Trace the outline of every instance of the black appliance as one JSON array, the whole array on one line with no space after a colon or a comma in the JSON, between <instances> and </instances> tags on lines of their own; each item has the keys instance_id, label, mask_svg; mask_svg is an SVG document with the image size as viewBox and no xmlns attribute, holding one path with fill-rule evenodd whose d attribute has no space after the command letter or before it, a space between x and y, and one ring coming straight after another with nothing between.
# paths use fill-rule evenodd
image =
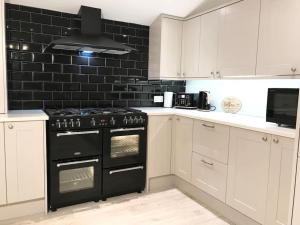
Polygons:
<instances>
[{"instance_id":1,"label":"black appliance","mask_svg":"<svg viewBox=\"0 0 300 225\"><path fill-rule=\"evenodd\" d=\"M286 126L295 128L296 126L297 114L298 105L299 89L297 88L269 88L268 91L267 105L266 116L266 121L276 123L280 126Z\"/></svg>"},{"instance_id":2,"label":"black appliance","mask_svg":"<svg viewBox=\"0 0 300 225\"><path fill-rule=\"evenodd\" d=\"M93 8L85 6L81 6L78 15L81 16L81 32L79 33L73 34L70 36L54 40L49 44L45 50L47 52L52 52L56 50L62 50L82 52L90 53L94 52L97 53L101 53L121 55L126 54L132 51L135 51L136 49L115 41L104 36L101 31L101 9Z\"/></svg>"},{"instance_id":3,"label":"black appliance","mask_svg":"<svg viewBox=\"0 0 300 225\"><path fill-rule=\"evenodd\" d=\"M210 103L211 99L211 96L209 91L200 91L199 94L198 101L197 105L199 110L206 111L213 111L217 108L216 107L211 105Z\"/></svg>"},{"instance_id":4,"label":"black appliance","mask_svg":"<svg viewBox=\"0 0 300 225\"><path fill-rule=\"evenodd\" d=\"M54 110L50 109L46 111L50 118L47 124L47 139L48 147L47 151L48 159L48 205L49 209L54 211L58 208L69 205L90 201L95 201L104 200L108 197L133 192L140 192L144 190L146 178L146 171L147 121L147 115L138 110L118 108L91 108L89 109L72 109Z\"/></svg>"},{"instance_id":5,"label":"black appliance","mask_svg":"<svg viewBox=\"0 0 300 225\"><path fill-rule=\"evenodd\" d=\"M177 93L175 97L175 108L190 109L197 109L196 104L197 95L196 94L184 93Z\"/></svg>"}]
</instances>

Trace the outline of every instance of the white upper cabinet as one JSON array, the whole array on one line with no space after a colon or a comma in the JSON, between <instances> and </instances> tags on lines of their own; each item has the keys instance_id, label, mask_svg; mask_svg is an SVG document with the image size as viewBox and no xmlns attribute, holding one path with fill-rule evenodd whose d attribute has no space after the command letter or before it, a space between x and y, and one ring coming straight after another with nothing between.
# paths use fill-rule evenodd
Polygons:
<instances>
[{"instance_id":1,"label":"white upper cabinet","mask_svg":"<svg viewBox=\"0 0 300 225\"><path fill-rule=\"evenodd\" d=\"M192 157L192 148L193 134L192 136L193 128L193 120L188 118L180 117L176 117L175 123L174 138L174 171L176 175L187 181L191 182Z\"/></svg>"},{"instance_id":2,"label":"white upper cabinet","mask_svg":"<svg viewBox=\"0 0 300 225\"><path fill-rule=\"evenodd\" d=\"M267 213L265 225L290 225L291 223L292 208L293 198L293 181L294 177L293 171L297 156L294 149L294 140L287 138L273 136L272 138L270 168L268 191Z\"/></svg>"},{"instance_id":3,"label":"white upper cabinet","mask_svg":"<svg viewBox=\"0 0 300 225\"><path fill-rule=\"evenodd\" d=\"M181 70L181 58L182 36L182 21L177 19L161 16L150 26L149 53L149 79L174 79L182 77Z\"/></svg>"},{"instance_id":4,"label":"white upper cabinet","mask_svg":"<svg viewBox=\"0 0 300 225\"><path fill-rule=\"evenodd\" d=\"M230 128L230 142L229 153L228 170L227 191L226 202L228 205L260 223L263 224L265 217L267 197L269 172L270 160L270 147L271 135L235 128Z\"/></svg>"},{"instance_id":5,"label":"white upper cabinet","mask_svg":"<svg viewBox=\"0 0 300 225\"><path fill-rule=\"evenodd\" d=\"M216 78L222 77L239 76L251 76L255 75L257 49L257 45L259 25L260 0L245 0L221 9L220 21L219 40L218 54L217 65Z\"/></svg>"},{"instance_id":6,"label":"white upper cabinet","mask_svg":"<svg viewBox=\"0 0 300 225\"><path fill-rule=\"evenodd\" d=\"M182 76L185 78L196 78L201 76L201 74L199 74L199 55L200 35L201 17L197 17L183 22L183 29L182 50L182 66L181 70L182 72Z\"/></svg>"},{"instance_id":7,"label":"white upper cabinet","mask_svg":"<svg viewBox=\"0 0 300 225\"><path fill-rule=\"evenodd\" d=\"M5 123L5 138L6 160L7 195L7 203L13 203L42 198L45 196L44 189L44 178L45 180L44 171L45 160L44 157L44 122L40 121L32 121L28 122L15 122Z\"/></svg>"},{"instance_id":8,"label":"white upper cabinet","mask_svg":"<svg viewBox=\"0 0 300 225\"><path fill-rule=\"evenodd\" d=\"M201 25L200 40L199 65L199 77L204 78L214 78L215 73L217 65L218 44L219 30L220 14L220 10L218 10L213 12L205 14L201 17Z\"/></svg>"},{"instance_id":9,"label":"white upper cabinet","mask_svg":"<svg viewBox=\"0 0 300 225\"><path fill-rule=\"evenodd\" d=\"M287 75L300 74L300 28L300 0L261 0L261 9L260 30L258 46L257 68L256 75Z\"/></svg>"},{"instance_id":10,"label":"white upper cabinet","mask_svg":"<svg viewBox=\"0 0 300 225\"><path fill-rule=\"evenodd\" d=\"M4 140L4 128L3 123L0 123L0 205L2 205L6 204L6 182L5 157Z\"/></svg>"},{"instance_id":11,"label":"white upper cabinet","mask_svg":"<svg viewBox=\"0 0 300 225\"><path fill-rule=\"evenodd\" d=\"M5 2L4 0L0 0L0 113L6 113L7 111L7 105L6 95L7 97L6 90L6 56L5 45L6 47L5 40L5 11L4 6Z\"/></svg>"},{"instance_id":12,"label":"white upper cabinet","mask_svg":"<svg viewBox=\"0 0 300 225\"><path fill-rule=\"evenodd\" d=\"M171 174L171 163L172 141L172 116L149 116L148 129L148 176L149 178L162 176Z\"/></svg>"}]
</instances>

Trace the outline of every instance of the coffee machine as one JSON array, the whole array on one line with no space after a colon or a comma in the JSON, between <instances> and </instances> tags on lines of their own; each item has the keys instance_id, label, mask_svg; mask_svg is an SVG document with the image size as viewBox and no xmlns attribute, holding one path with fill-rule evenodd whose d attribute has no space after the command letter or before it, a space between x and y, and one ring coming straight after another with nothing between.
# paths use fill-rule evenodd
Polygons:
<instances>
[{"instance_id":1,"label":"coffee machine","mask_svg":"<svg viewBox=\"0 0 300 225\"><path fill-rule=\"evenodd\" d=\"M199 94L198 101L198 105L197 105L199 110L207 111L211 111L216 109L215 108L214 106L211 106L211 96L209 91L200 91Z\"/></svg>"}]
</instances>

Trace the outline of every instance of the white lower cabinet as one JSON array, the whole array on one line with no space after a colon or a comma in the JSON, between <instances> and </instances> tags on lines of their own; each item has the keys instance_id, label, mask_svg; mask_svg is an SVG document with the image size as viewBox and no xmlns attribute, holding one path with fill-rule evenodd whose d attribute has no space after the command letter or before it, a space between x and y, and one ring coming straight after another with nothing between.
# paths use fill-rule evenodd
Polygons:
<instances>
[{"instance_id":1,"label":"white lower cabinet","mask_svg":"<svg viewBox=\"0 0 300 225\"><path fill-rule=\"evenodd\" d=\"M171 163L172 141L172 116L149 116L148 129L148 177L150 178L162 176L171 174Z\"/></svg>"},{"instance_id":2,"label":"white lower cabinet","mask_svg":"<svg viewBox=\"0 0 300 225\"><path fill-rule=\"evenodd\" d=\"M0 205L2 205L6 204L6 186L5 163L5 157L4 140L4 128L3 123L0 123Z\"/></svg>"},{"instance_id":3,"label":"white lower cabinet","mask_svg":"<svg viewBox=\"0 0 300 225\"><path fill-rule=\"evenodd\" d=\"M225 203L226 191L227 169L226 165L205 157L197 153L193 153L192 158L192 183L199 188L204 191L210 194L221 201Z\"/></svg>"},{"instance_id":4,"label":"white lower cabinet","mask_svg":"<svg viewBox=\"0 0 300 225\"><path fill-rule=\"evenodd\" d=\"M270 170L267 208L266 225L290 225L291 223L292 206L293 200L293 168L296 160L293 160L297 157L295 153L294 146L294 140L287 138L273 136L272 139L271 149Z\"/></svg>"},{"instance_id":5,"label":"white lower cabinet","mask_svg":"<svg viewBox=\"0 0 300 225\"><path fill-rule=\"evenodd\" d=\"M175 175L176 175L187 181L191 182L191 174L192 148L193 134L192 136L193 128L193 120L188 118L182 117L176 117L175 123L174 136L174 169Z\"/></svg>"},{"instance_id":6,"label":"white lower cabinet","mask_svg":"<svg viewBox=\"0 0 300 225\"><path fill-rule=\"evenodd\" d=\"M45 197L44 188L44 126L44 122L40 121L32 121L28 122L8 122L4 124L5 136L6 169L7 187L7 202L8 204L37 199Z\"/></svg>"},{"instance_id":7,"label":"white lower cabinet","mask_svg":"<svg viewBox=\"0 0 300 225\"><path fill-rule=\"evenodd\" d=\"M230 142L229 153L228 170L227 191L226 202L228 205L260 223L264 223L265 216L267 197L270 160L270 149L271 135L237 128L231 128L230 133Z\"/></svg>"}]
</instances>

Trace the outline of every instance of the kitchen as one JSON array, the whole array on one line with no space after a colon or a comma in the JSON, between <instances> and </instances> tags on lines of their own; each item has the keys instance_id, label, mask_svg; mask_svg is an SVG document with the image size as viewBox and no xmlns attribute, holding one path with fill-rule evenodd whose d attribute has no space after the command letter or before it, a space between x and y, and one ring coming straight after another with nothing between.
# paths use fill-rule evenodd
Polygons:
<instances>
[{"instance_id":1,"label":"kitchen","mask_svg":"<svg viewBox=\"0 0 300 225\"><path fill-rule=\"evenodd\" d=\"M0 0L0 44L0 140L0 224L168 224L250 224L299 224L300 194L297 167L299 132L298 99L300 79L298 54L300 33L296 28L299 22L300 3L296 0L232 0L159 2L121 1L111 2L86 0L70 4L53 1Z\"/></svg>"}]
</instances>

